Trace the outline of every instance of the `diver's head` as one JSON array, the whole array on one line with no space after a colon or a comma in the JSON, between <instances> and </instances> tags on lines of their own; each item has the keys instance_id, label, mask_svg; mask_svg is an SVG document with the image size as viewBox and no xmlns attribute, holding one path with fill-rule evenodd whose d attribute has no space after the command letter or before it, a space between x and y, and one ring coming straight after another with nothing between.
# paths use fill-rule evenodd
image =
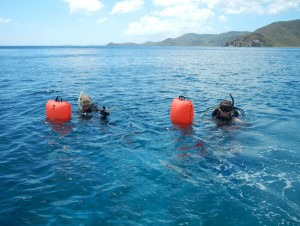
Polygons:
<instances>
[{"instance_id":1,"label":"diver's head","mask_svg":"<svg viewBox=\"0 0 300 226\"><path fill-rule=\"evenodd\" d=\"M231 116L231 112L233 111L233 106L231 101L227 100L224 100L220 102L219 106L220 116L224 118L227 118Z\"/></svg>"},{"instance_id":2,"label":"diver's head","mask_svg":"<svg viewBox=\"0 0 300 226\"><path fill-rule=\"evenodd\" d=\"M92 102L91 98L90 97L86 95L82 95L80 98L80 105L83 111L88 110L91 108Z\"/></svg>"}]
</instances>

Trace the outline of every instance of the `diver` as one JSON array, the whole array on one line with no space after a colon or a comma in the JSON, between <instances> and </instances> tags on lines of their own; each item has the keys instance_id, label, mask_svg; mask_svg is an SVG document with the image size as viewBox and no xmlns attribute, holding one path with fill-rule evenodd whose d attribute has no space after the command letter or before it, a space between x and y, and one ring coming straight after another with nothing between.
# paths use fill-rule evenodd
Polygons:
<instances>
[{"instance_id":1,"label":"diver","mask_svg":"<svg viewBox=\"0 0 300 226\"><path fill-rule=\"evenodd\" d=\"M244 111L240 108L234 106L234 99L230 93L231 101L227 100L222 100L217 108L212 112L212 116L213 118L224 122L228 122L232 121L237 122L242 122L238 117L240 112L243 116L244 115Z\"/></svg>"},{"instance_id":2,"label":"diver","mask_svg":"<svg viewBox=\"0 0 300 226\"><path fill-rule=\"evenodd\" d=\"M92 117L91 113L93 112L97 112L101 115L101 119L106 119L110 114L111 113L107 110L106 109L104 105L102 109L101 109L95 104L93 102L91 98L87 95L84 95L81 91L81 93L78 99L78 105L80 109L81 116L85 118L90 118Z\"/></svg>"}]
</instances>

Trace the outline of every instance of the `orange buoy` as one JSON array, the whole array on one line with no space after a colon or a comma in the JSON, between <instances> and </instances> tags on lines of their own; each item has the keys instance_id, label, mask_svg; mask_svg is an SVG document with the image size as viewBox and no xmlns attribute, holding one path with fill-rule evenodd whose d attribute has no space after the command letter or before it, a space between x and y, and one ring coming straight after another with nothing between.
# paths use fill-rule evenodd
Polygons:
<instances>
[{"instance_id":1,"label":"orange buoy","mask_svg":"<svg viewBox=\"0 0 300 226\"><path fill-rule=\"evenodd\" d=\"M62 100L63 99L59 96L57 96L55 100L49 100L46 104L46 118L51 120L60 121L67 121L71 119L72 109L70 103ZM59 99L60 97L60 101Z\"/></svg>"},{"instance_id":2,"label":"orange buoy","mask_svg":"<svg viewBox=\"0 0 300 226\"><path fill-rule=\"evenodd\" d=\"M178 124L182 126L187 126L192 124L193 123L194 115L194 107L191 101L190 100L186 100L184 96L179 96L179 97L174 99L171 105L170 116L172 122L176 124Z\"/></svg>"}]
</instances>

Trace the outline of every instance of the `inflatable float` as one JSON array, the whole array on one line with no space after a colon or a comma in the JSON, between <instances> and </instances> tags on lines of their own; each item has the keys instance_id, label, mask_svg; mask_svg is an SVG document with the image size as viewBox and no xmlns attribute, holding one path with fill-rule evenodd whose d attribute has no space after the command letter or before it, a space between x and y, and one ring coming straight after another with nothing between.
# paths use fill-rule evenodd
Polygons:
<instances>
[{"instance_id":1,"label":"inflatable float","mask_svg":"<svg viewBox=\"0 0 300 226\"><path fill-rule=\"evenodd\" d=\"M50 120L59 121L69 121L71 118L72 113L72 109L70 103L66 101L63 101L61 97L59 96L57 96L55 100L49 100L46 104L46 118Z\"/></svg>"},{"instance_id":2,"label":"inflatable float","mask_svg":"<svg viewBox=\"0 0 300 226\"><path fill-rule=\"evenodd\" d=\"M170 118L172 122L172 123L185 127L190 125L193 123L194 115L194 107L191 101L190 100L186 100L184 96L178 96L180 97L176 98L172 101L170 113Z\"/></svg>"}]
</instances>

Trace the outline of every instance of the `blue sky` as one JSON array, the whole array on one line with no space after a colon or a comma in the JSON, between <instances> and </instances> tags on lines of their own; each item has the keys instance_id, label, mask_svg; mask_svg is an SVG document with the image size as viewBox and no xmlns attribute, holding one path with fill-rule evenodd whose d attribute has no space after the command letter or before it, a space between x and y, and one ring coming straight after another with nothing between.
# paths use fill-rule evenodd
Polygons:
<instances>
[{"instance_id":1,"label":"blue sky","mask_svg":"<svg viewBox=\"0 0 300 226\"><path fill-rule=\"evenodd\" d=\"M186 33L211 34L217 34L230 31L253 31L272 22L300 19L300 0L0 0L0 45L105 45L110 42L133 42L140 43L148 41L160 41L169 37L174 38Z\"/></svg>"}]
</instances>

